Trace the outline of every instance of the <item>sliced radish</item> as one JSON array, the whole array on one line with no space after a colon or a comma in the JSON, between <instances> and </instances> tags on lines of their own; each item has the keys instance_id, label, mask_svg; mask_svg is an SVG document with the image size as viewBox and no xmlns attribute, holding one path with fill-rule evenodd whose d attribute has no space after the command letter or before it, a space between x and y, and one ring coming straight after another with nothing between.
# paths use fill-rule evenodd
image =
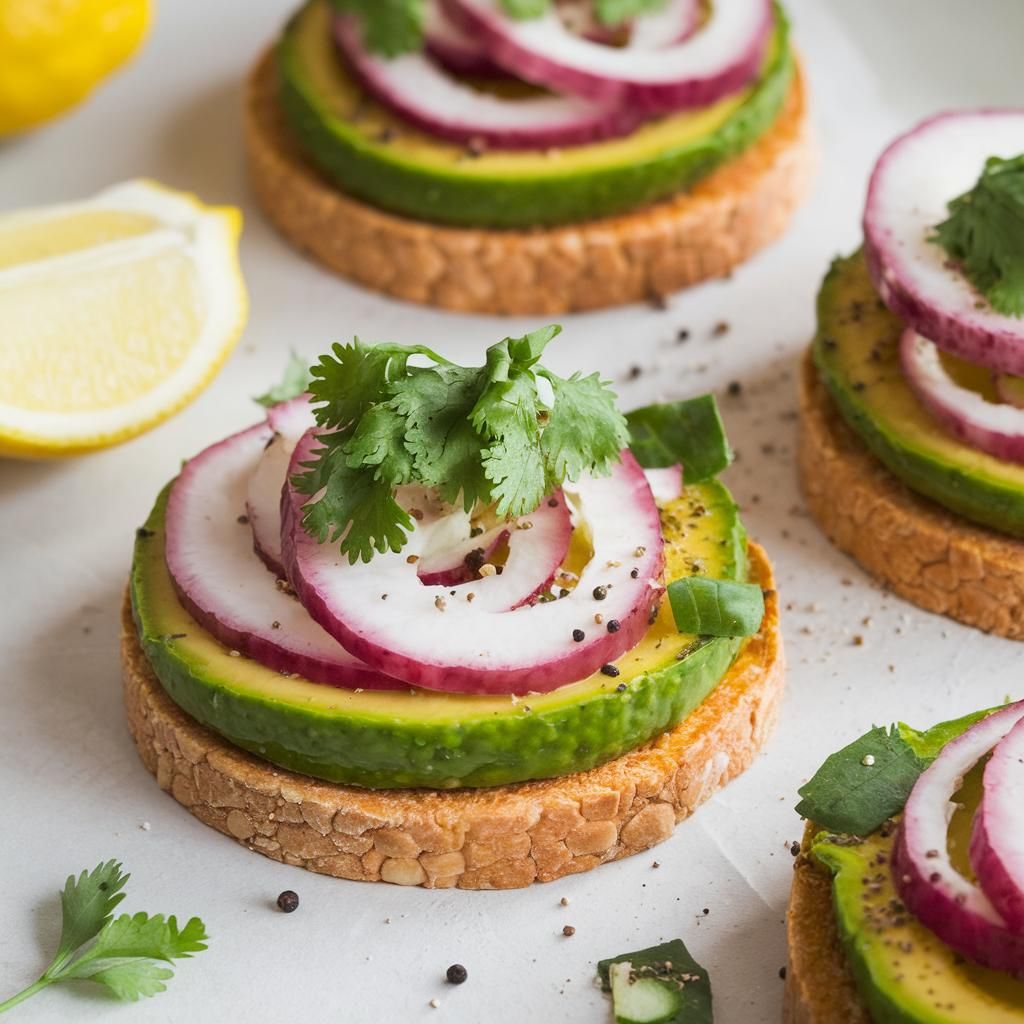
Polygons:
<instances>
[{"instance_id":1,"label":"sliced radish","mask_svg":"<svg viewBox=\"0 0 1024 1024\"><path fill-rule=\"evenodd\" d=\"M678 463L672 466L662 468L646 469L644 473L653 495L658 504L664 504L677 499L682 495L683 487L683 466Z\"/></svg>"},{"instance_id":2,"label":"sliced radish","mask_svg":"<svg viewBox=\"0 0 1024 1024\"><path fill-rule=\"evenodd\" d=\"M503 14L499 0L443 0L444 9L464 31L479 39L493 61L522 78L560 92L649 112L660 112L708 105L748 84L758 74L775 21L771 0L731 0L716 5L700 29L678 43L654 50L643 47L611 47L573 35L554 10L536 18L517 20Z\"/></svg>"},{"instance_id":3,"label":"sliced radish","mask_svg":"<svg viewBox=\"0 0 1024 1024\"><path fill-rule=\"evenodd\" d=\"M305 496L293 492L284 506L284 555L292 583L311 615L354 654L380 670L426 688L471 693L542 693L589 675L633 647L643 635L662 595L663 545L657 508L641 468L627 450L609 478L583 478L572 486L579 516L589 533L594 552L575 589L562 599L515 608L511 593L534 591L555 540L541 530L541 508L555 512L561 499L555 496L516 524L533 521L533 528L512 533L515 542L502 573L446 590L422 586L409 559L421 554L430 543L430 527L419 521L401 553L378 554L370 563L350 564L334 545L318 544L300 525ZM317 441L307 434L293 454L293 468L308 460Z\"/></svg>"},{"instance_id":4,"label":"sliced radish","mask_svg":"<svg viewBox=\"0 0 1024 1024\"><path fill-rule=\"evenodd\" d=\"M272 406L268 411L267 420L273 432L256 467L249 479L246 496L246 511L252 531L254 549L269 569L283 580L286 576L281 554L281 493L292 452L300 437L316 423L307 395L294 399Z\"/></svg>"},{"instance_id":5,"label":"sliced radish","mask_svg":"<svg viewBox=\"0 0 1024 1024\"><path fill-rule=\"evenodd\" d=\"M478 578L478 570L484 564L489 564L495 553L509 538L510 530L499 526L475 538L471 537L441 551L421 556L417 563L417 573L421 583L427 586L455 586Z\"/></svg>"},{"instance_id":6,"label":"sliced radish","mask_svg":"<svg viewBox=\"0 0 1024 1024\"><path fill-rule=\"evenodd\" d=\"M433 136L465 144L477 144L499 148L537 148L576 145L629 134L639 124L639 115L623 107L571 97L551 96L511 99L479 91L452 77L423 53L410 53L389 59L370 54L362 45L358 21L348 15L335 19L335 38L350 64L376 98Z\"/></svg>"},{"instance_id":7,"label":"sliced radish","mask_svg":"<svg viewBox=\"0 0 1024 1024\"><path fill-rule=\"evenodd\" d=\"M864 217L865 257L875 286L886 305L906 323L950 353L993 370L1024 376L1024 319L1009 318L993 310L962 273L949 263L945 250L930 240L934 228L948 217L947 202L970 190L976 183L988 156L1012 157L1024 151L1024 110L982 110L941 114L926 121L891 144L879 159L871 178Z\"/></svg>"},{"instance_id":8,"label":"sliced radish","mask_svg":"<svg viewBox=\"0 0 1024 1024\"><path fill-rule=\"evenodd\" d=\"M994 374L994 383L996 392L1001 401L1024 410L1024 377L1007 374Z\"/></svg>"},{"instance_id":9,"label":"sliced radish","mask_svg":"<svg viewBox=\"0 0 1024 1024\"><path fill-rule=\"evenodd\" d=\"M1024 702L1017 702L985 718L948 745L916 783L906 804L895 844L892 865L896 887L907 909L949 946L985 967L1013 973L1024 973L1024 936L1012 934L983 891L954 869L947 847L947 831L955 806L951 801L967 773L1024 718Z\"/></svg>"},{"instance_id":10,"label":"sliced radish","mask_svg":"<svg viewBox=\"0 0 1024 1024\"><path fill-rule=\"evenodd\" d=\"M166 513L166 561L180 600L195 620L222 643L271 668L287 674L296 673L312 681L350 688L397 689L407 685L369 668L345 650L312 619L295 597L281 588L253 552L249 530L239 520L246 501L247 483L273 434L268 424L260 424L209 447L186 464L171 490Z\"/></svg>"},{"instance_id":11,"label":"sliced radish","mask_svg":"<svg viewBox=\"0 0 1024 1024\"><path fill-rule=\"evenodd\" d=\"M478 42L459 28L443 11L439 0L428 0L426 11L424 31L426 49L442 66L457 74L487 77L505 76L507 73L492 62Z\"/></svg>"},{"instance_id":12,"label":"sliced radish","mask_svg":"<svg viewBox=\"0 0 1024 1024\"><path fill-rule=\"evenodd\" d=\"M909 327L900 338L900 357L904 373L911 387L925 408L952 434L970 446L1004 460L1024 463L1024 410L1012 405L989 402L981 395L957 383L943 366L937 346Z\"/></svg>"},{"instance_id":13,"label":"sliced radish","mask_svg":"<svg viewBox=\"0 0 1024 1024\"><path fill-rule=\"evenodd\" d=\"M1024 715L993 751L984 773L983 797L975 819L970 853L972 865L981 887L1010 930L1019 935L1024 934Z\"/></svg>"}]
</instances>

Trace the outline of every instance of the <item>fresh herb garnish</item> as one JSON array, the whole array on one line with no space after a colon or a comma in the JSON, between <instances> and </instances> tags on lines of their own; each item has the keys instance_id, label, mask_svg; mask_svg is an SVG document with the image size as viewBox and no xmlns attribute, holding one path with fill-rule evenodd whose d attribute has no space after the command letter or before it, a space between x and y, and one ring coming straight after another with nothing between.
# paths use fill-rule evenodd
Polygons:
<instances>
[{"instance_id":1,"label":"fresh herb garnish","mask_svg":"<svg viewBox=\"0 0 1024 1024\"><path fill-rule=\"evenodd\" d=\"M715 398L709 394L691 399L648 406L633 411L626 416L630 432L630 449L644 468L660 468L682 463L686 483L697 483L715 476L729 466L732 456Z\"/></svg>"},{"instance_id":2,"label":"fresh herb garnish","mask_svg":"<svg viewBox=\"0 0 1024 1024\"><path fill-rule=\"evenodd\" d=\"M0 1014L50 985L72 979L93 981L103 985L118 999L132 1001L164 991L174 971L165 965L207 948L205 927L198 918L192 918L180 930L175 918L141 913L113 918L112 911L124 898L123 887L130 876L122 873L120 863L111 860L77 877L69 876L61 894L62 930L58 948L50 964L37 981L0 1004Z\"/></svg>"},{"instance_id":3,"label":"fresh herb garnish","mask_svg":"<svg viewBox=\"0 0 1024 1024\"><path fill-rule=\"evenodd\" d=\"M712 994L708 972L694 960L682 940L676 939L657 946L603 960L598 963L598 973L604 990L612 993L616 1024L634 1024L638 1021L669 1024L712 1024Z\"/></svg>"},{"instance_id":4,"label":"fresh herb garnish","mask_svg":"<svg viewBox=\"0 0 1024 1024\"><path fill-rule=\"evenodd\" d=\"M422 48L426 13L425 0L328 0L337 11L356 14L361 20L364 45L372 52L391 57Z\"/></svg>"},{"instance_id":5,"label":"fresh herb garnish","mask_svg":"<svg viewBox=\"0 0 1024 1024\"><path fill-rule=\"evenodd\" d=\"M595 12L600 22L607 26L614 26L631 19L664 7L668 0L593 0Z\"/></svg>"},{"instance_id":6,"label":"fresh herb garnish","mask_svg":"<svg viewBox=\"0 0 1024 1024\"><path fill-rule=\"evenodd\" d=\"M292 350L281 380L262 395L255 396L253 400L264 407L268 407L297 397L307 390L311 380L308 362Z\"/></svg>"},{"instance_id":7,"label":"fresh herb garnish","mask_svg":"<svg viewBox=\"0 0 1024 1024\"><path fill-rule=\"evenodd\" d=\"M506 14L515 19L522 20L538 17L546 13L550 6L550 0L501 0L501 5Z\"/></svg>"},{"instance_id":8,"label":"fresh herb garnish","mask_svg":"<svg viewBox=\"0 0 1024 1024\"><path fill-rule=\"evenodd\" d=\"M755 634L760 627L765 611L763 591L757 584L715 579L699 576L682 577L670 583L667 590L674 619L679 632L703 636L728 637L746 637Z\"/></svg>"},{"instance_id":9,"label":"fresh herb garnish","mask_svg":"<svg viewBox=\"0 0 1024 1024\"><path fill-rule=\"evenodd\" d=\"M917 779L947 744L991 712L987 709L952 721L942 723L922 732L901 723L888 728L876 727L827 758L812 779L798 790L802 799L796 808L798 813L826 830L863 837L871 834L889 818L901 812Z\"/></svg>"},{"instance_id":10,"label":"fresh herb garnish","mask_svg":"<svg viewBox=\"0 0 1024 1024\"><path fill-rule=\"evenodd\" d=\"M932 240L940 245L997 312L1009 316L1024 317L1024 153L1011 159L989 157L977 185L948 204L950 216L936 227Z\"/></svg>"},{"instance_id":11,"label":"fresh herb garnish","mask_svg":"<svg viewBox=\"0 0 1024 1024\"><path fill-rule=\"evenodd\" d=\"M336 542L351 561L369 561L375 552L400 551L414 523L395 499L396 487L414 482L435 490L442 501L466 508L493 505L497 517L513 518L534 510L546 494L584 474L607 475L628 440L626 422L615 406L615 395L597 374L561 378L538 362L545 347L561 330L551 325L516 339L507 338L488 349L483 367L461 367L423 346L339 344L312 369L311 393L322 445L293 482L302 494L324 493L305 507L303 522L308 532L322 542ZM412 365L414 356L432 365Z\"/></svg>"}]
</instances>

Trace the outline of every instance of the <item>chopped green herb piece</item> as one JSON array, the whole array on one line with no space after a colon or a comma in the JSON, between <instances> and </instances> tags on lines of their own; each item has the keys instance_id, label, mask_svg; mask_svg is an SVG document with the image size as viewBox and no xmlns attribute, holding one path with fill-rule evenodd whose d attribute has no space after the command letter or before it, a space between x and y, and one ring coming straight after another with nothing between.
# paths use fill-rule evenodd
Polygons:
<instances>
[{"instance_id":1,"label":"chopped green herb piece","mask_svg":"<svg viewBox=\"0 0 1024 1024\"><path fill-rule=\"evenodd\" d=\"M375 552L400 551L406 541L413 522L395 499L395 487L413 482L435 489L443 501L465 507L493 505L496 516L514 518L536 509L545 495L584 474L607 475L628 440L628 430L608 385L596 376L560 378L538 362L546 346L561 330L556 324L515 339L507 338L488 349L483 367L459 367L424 346L339 344L314 367L309 387L318 424L324 429L319 447L294 482L301 493L320 496L304 508L304 527L321 542L336 542L351 561L369 561ZM412 365L413 356L432 365Z\"/></svg>"},{"instance_id":2,"label":"chopped green herb piece","mask_svg":"<svg viewBox=\"0 0 1024 1024\"><path fill-rule=\"evenodd\" d=\"M356 14L361 19L364 45L372 52L390 57L420 49L424 41L425 0L328 0L337 11Z\"/></svg>"},{"instance_id":3,"label":"chopped green herb piece","mask_svg":"<svg viewBox=\"0 0 1024 1024\"><path fill-rule=\"evenodd\" d=\"M712 995L708 972L693 959L682 940L676 939L657 946L599 961L598 972L604 990L612 993L616 1024L712 1024Z\"/></svg>"},{"instance_id":4,"label":"chopped green herb piece","mask_svg":"<svg viewBox=\"0 0 1024 1024\"><path fill-rule=\"evenodd\" d=\"M977 185L948 204L950 216L936 227L932 240L940 245L997 312L1014 317L1024 317L1024 154L1008 159L989 157Z\"/></svg>"},{"instance_id":5,"label":"chopped green herb piece","mask_svg":"<svg viewBox=\"0 0 1024 1024\"><path fill-rule=\"evenodd\" d=\"M280 382L272 387L264 394L254 397L254 401L263 406L268 407L297 397L305 392L309 385L311 378L307 361L291 350L284 373Z\"/></svg>"},{"instance_id":6,"label":"chopped green herb piece","mask_svg":"<svg viewBox=\"0 0 1024 1024\"><path fill-rule=\"evenodd\" d=\"M798 790L802 799L795 809L799 814L830 831L863 837L871 834L887 819L901 812L918 777L938 755L946 744L990 713L990 709L937 725L921 733L902 723L888 728L876 727L826 759L812 779Z\"/></svg>"},{"instance_id":7,"label":"chopped green herb piece","mask_svg":"<svg viewBox=\"0 0 1024 1024\"><path fill-rule=\"evenodd\" d=\"M715 476L729 466L732 456L715 398L709 394L692 399L652 405L635 410L626 416L630 432L630 449L644 468L660 468L682 463L686 483L697 483Z\"/></svg>"},{"instance_id":8,"label":"chopped green herb piece","mask_svg":"<svg viewBox=\"0 0 1024 1024\"><path fill-rule=\"evenodd\" d=\"M763 591L755 584L711 579L707 577L691 576L671 582L667 588L674 619L679 632L703 636L726 637L744 637L753 635L760 627L765 611Z\"/></svg>"},{"instance_id":9,"label":"chopped green herb piece","mask_svg":"<svg viewBox=\"0 0 1024 1024\"><path fill-rule=\"evenodd\" d=\"M129 876L122 873L120 863L111 860L77 877L69 875L61 896L63 924L59 945L52 961L37 981L0 1004L0 1014L50 985L70 979L89 980L103 985L118 999L132 1001L164 991L173 971L167 965L207 948L205 928L199 918L192 918L180 930L175 918L141 913L112 917L113 910L124 898L123 888Z\"/></svg>"},{"instance_id":10,"label":"chopped green herb piece","mask_svg":"<svg viewBox=\"0 0 1024 1024\"><path fill-rule=\"evenodd\" d=\"M529 19L543 15L550 8L550 0L501 0L501 5L506 14L515 19Z\"/></svg>"},{"instance_id":11,"label":"chopped green herb piece","mask_svg":"<svg viewBox=\"0 0 1024 1024\"><path fill-rule=\"evenodd\" d=\"M594 8L600 22L607 26L614 26L631 19L664 7L667 0L594 0Z\"/></svg>"}]
</instances>

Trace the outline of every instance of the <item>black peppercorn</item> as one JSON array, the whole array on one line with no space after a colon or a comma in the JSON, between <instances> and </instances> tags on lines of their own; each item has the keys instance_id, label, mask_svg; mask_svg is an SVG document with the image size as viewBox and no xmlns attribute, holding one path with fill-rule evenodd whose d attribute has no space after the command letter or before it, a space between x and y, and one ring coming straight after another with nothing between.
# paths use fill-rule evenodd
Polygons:
<instances>
[{"instance_id":1,"label":"black peppercorn","mask_svg":"<svg viewBox=\"0 0 1024 1024\"><path fill-rule=\"evenodd\" d=\"M462 964L453 964L447 968L446 977L448 983L457 985L464 983L468 977L467 969Z\"/></svg>"},{"instance_id":2,"label":"black peppercorn","mask_svg":"<svg viewBox=\"0 0 1024 1024\"><path fill-rule=\"evenodd\" d=\"M583 630L578 628L573 630L572 635L573 640L578 643L583 641L585 638L585 634Z\"/></svg>"},{"instance_id":3,"label":"black peppercorn","mask_svg":"<svg viewBox=\"0 0 1024 1024\"><path fill-rule=\"evenodd\" d=\"M292 913L299 907L299 897L297 893L291 890L285 890L280 893L276 902L279 909L285 913Z\"/></svg>"},{"instance_id":4,"label":"black peppercorn","mask_svg":"<svg viewBox=\"0 0 1024 1024\"><path fill-rule=\"evenodd\" d=\"M610 619L606 625L607 631L610 633L617 633L621 627L619 620L615 619Z\"/></svg>"},{"instance_id":5,"label":"black peppercorn","mask_svg":"<svg viewBox=\"0 0 1024 1024\"><path fill-rule=\"evenodd\" d=\"M602 666L600 670L604 675L611 677L616 677L620 674L620 670L614 665L609 663Z\"/></svg>"},{"instance_id":6,"label":"black peppercorn","mask_svg":"<svg viewBox=\"0 0 1024 1024\"><path fill-rule=\"evenodd\" d=\"M607 596L607 587L603 585L599 585L594 588L592 593L594 600L604 600Z\"/></svg>"}]
</instances>

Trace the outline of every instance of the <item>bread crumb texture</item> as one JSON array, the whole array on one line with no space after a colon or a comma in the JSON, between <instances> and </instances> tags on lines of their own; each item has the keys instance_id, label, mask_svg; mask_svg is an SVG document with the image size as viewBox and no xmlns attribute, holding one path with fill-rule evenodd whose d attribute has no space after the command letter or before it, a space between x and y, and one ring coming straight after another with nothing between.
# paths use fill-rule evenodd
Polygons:
<instances>
[{"instance_id":1,"label":"bread crumb texture","mask_svg":"<svg viewBox=\"0 0 1024 1024\"><path fill-rule=\"evenodd\" d=\"M642 747L595 769L568 777L479 790L368 790L321 781L285 770L237 748L184 713L169 698L154 675L140 645L127 600L124 608L121 647L127 722L143 762L164 790L203 822L271 859L342 878L438 888L505 889L558 879L647 849L669 837L677 823L750 765L776 723L784 682L784 661L771 566L762 548L750 545L753 572L768 594L762 631L746 642L732 668L704 703L676 727Z\"/></svg>"}]
</instances>

